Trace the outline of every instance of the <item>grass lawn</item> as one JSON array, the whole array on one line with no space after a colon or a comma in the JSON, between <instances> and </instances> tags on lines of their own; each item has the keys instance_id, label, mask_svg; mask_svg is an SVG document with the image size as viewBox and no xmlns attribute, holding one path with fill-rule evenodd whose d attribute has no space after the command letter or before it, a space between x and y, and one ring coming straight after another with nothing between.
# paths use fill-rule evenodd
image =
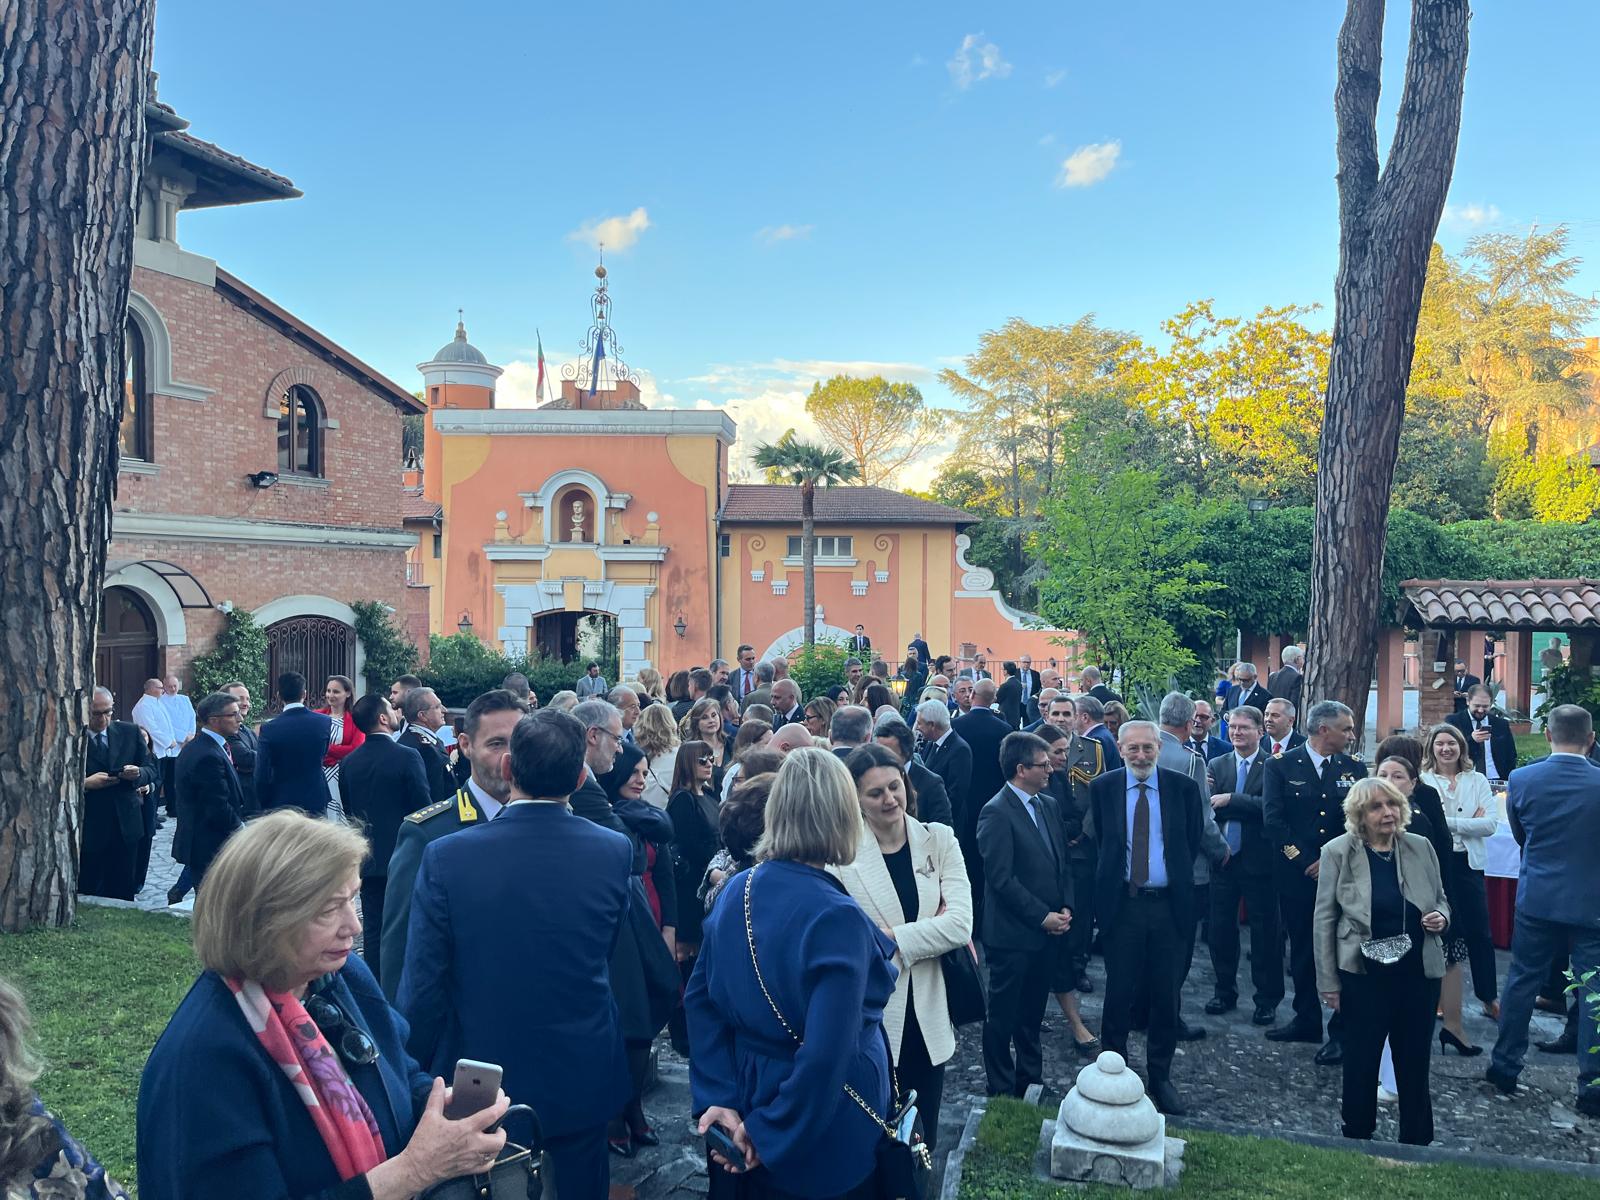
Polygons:
<instances>
[{"instance_id":1,"label":"grass lawn","mask_svg":"<svg viewBox=\"0 0 1600 1200\"><path fill-rule=\"evenodd\" d=\"M1548 755L1550 748L1543 731L1514 735L1517 747L1518 761L1524 763Z\"/></svg>"},{"instance_id":2,"label":"grass lawn","mask_svg":"<svg viewBox=\"0 0 1600 1200\"><path fill-rule=\"evenodd\" d=\"M1599 1190L1594 1181L1548 1172L1531 1172L1448 1165L1415 1165L1349 1151L1328 1150L1269 1139L1176 1131L1188 1141L1180 1184L1167 1196L1247 1200L1342 1200L1363 1196L1397 1200L1526 1200L1593 1200ZM1060 1200L1062 1187L1035 1180L1030 1169L1046 1110L1016 1100L992 1098L963 1167L959 1200ZM1105 1197L1130 1195L1126 1189L1094 1184L1077 1194Z\"/></svg>"},{"instance_id":3,"label":"grass lawn","mask_svg":"<svg viewBox=\"0 0 1600 1200\"><path fill-rule=\"evenodd\" d=\"M135 1110L140 1074L149 1052L199 970L190 948L190 922L170 916L81 905L73 928L0 936L0 974L23 991L32 1012L36 1044L46 1064L36 1087L45 1103L118 1180L132 1188L135 1157Z\"/></svg>"}]
</instances>

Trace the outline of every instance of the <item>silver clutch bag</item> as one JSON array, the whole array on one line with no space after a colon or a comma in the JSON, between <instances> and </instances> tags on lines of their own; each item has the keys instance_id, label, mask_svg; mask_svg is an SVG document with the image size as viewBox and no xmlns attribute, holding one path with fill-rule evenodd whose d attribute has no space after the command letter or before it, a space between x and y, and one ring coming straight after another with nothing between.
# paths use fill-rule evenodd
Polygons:
<instances>
[{"instance_id":1,"label":"silver clutch bag","mask_svg":"<svg viewBox=\"0 0 1600 1200\"><path fill-rule=\"evenodd\" d=\"M1398 962L1412 949L1413 943L1411 936L1407 932L1394 936L1367 940L1360 944L1360 952L1364 958L1385 965L1391 965Z\"/></svg>"}]
</instances>

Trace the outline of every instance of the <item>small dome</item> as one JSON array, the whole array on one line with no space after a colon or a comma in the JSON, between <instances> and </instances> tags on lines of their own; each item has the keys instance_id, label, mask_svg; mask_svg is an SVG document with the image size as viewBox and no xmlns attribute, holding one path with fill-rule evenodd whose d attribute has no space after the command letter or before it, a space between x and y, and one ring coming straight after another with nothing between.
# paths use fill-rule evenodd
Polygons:
<instances>
[{"instance_id":1,"label":"small dome","mask_svg":"<svg viewBox=\"0 0 1600 1200\"><path fill-rule=\"evenodd\" d=\"M459 321L453 340L438 351L433 358L434 362L456 363L478 365L488 365L488 360L484 354L468 342L463 320Z\"/></svg>"}]
</instances>

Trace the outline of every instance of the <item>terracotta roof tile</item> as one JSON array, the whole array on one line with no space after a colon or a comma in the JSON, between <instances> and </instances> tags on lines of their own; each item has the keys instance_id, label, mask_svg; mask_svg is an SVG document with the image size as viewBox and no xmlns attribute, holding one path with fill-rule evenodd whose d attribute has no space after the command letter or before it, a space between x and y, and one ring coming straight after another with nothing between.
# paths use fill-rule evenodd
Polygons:
<instances>
[{"instance_id":1,"label":"terracotta roof tile","mask_svg":"<svg viewBox=\"0 0 1600 1200\"><path fill-rule=\"evenodd\" d=\"M402 500L402 517L404 521L419 520L434 520L442 517L442 507L439 503L425 499L420 488L404 488Z\"/></svg>"},{"instance_id":2,"label":"terracotta roof tile","mask_svg":"<svg viewBox=\"0 0 1600 1200\"><path fill-rule=\"evenodd\" d=\"M1423 580L1412 579L1400 585L1420 624L1434 626L1456 626L1493 629L1585 627L1600 627L1600 581L1584 579L1564 580L1489 581Z\"/></svg>"},{"instance_id":3,"label":"terracotta roof tile","mask_svg":"<svg viewBox=\"0 0 1600 1200\"><path fill-rule=\"evenodd\" d=\"M976 523L977 518L964 511L880 487L843 485L817 488L813 511L817 523L870 523L963 525ZM799 525L801 518L800 490L797 486L762 484L730 484L720 518L723 523L777 523Z\"/></svg>"},{"instance_id":4,"label":"terracotta roof tile","mask_svg":"<svg viewBox=\"0 0 1600 1200\"><path fill-rule=\"evenodd\" d=\"M264 168L218 146L180 130L162 130L157 136L163 142L229 169L251 176L287 196L299 197L301 193L288 178Z\"/></svg>"}]
</instances>

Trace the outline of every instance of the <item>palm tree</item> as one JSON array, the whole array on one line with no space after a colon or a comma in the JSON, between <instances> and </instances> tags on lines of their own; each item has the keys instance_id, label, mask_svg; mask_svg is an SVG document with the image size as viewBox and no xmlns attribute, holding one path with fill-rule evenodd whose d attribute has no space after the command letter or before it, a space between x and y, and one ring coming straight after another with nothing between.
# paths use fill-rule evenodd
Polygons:
<instances>
[{"instance_id":1,"label":"palm tree","mask_svg":"<svg viewBox=\"0 0 1600 1200\"><path fill-rule=\"evenodd\" d=\"M804 605L804 640L807 647L815 645L814 502L816 487L860 480L859 467L840 450L799 441L791 428L775 443L758 445L754 460L756 466L765 470L768 481L798 486L801 494L802 524L802 558Z\"/></svg>"}]
</instances>

